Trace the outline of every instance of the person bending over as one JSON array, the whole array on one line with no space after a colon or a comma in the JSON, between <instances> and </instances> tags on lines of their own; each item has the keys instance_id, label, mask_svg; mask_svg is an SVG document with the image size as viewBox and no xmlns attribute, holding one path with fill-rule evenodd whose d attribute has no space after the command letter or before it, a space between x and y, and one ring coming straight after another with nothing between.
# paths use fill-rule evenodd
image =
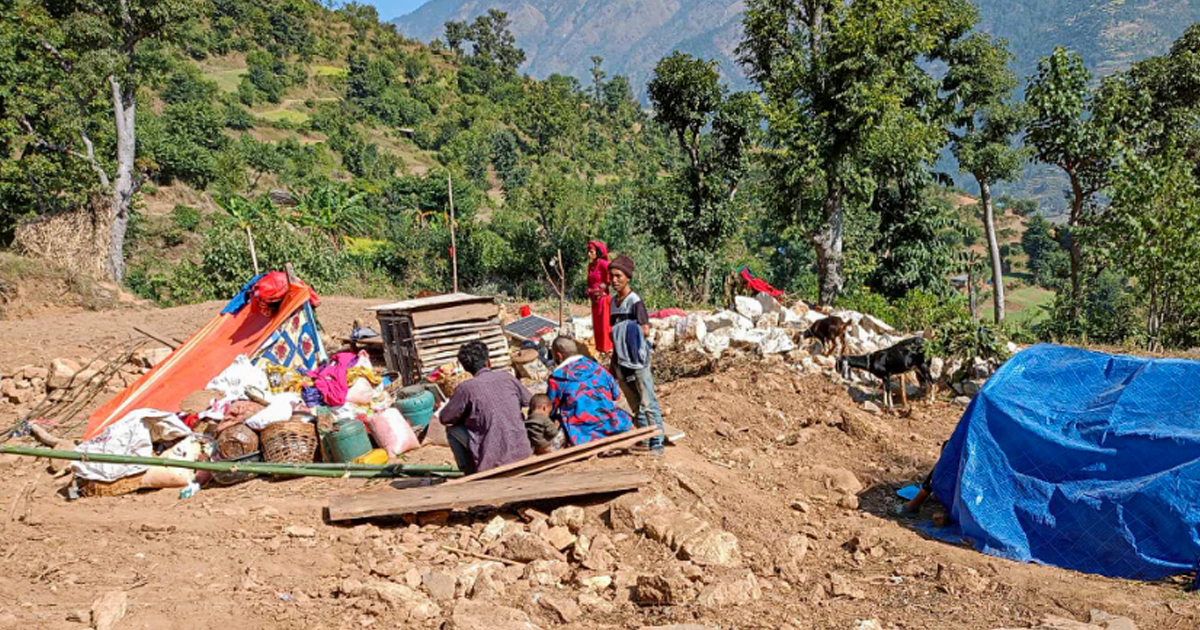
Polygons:
<instances>
[{"instance_id":1,"label":"person bending over","mask_svg":"<svg viewBox=\"0 0 1200 630\"><path fill-rule=\"evenodd\" d=\"M481 341L471 341L460 347L457 356L458 361L473 377L459 385L439 414L439 421L447 427L447 437L459 468L466 474L481 472L526 458L533 454L526 432L522 410L529 404L532 393L509 372L490 370L489 348Z\"/></svg>"},{"instance_id":2,"label":"person bending over","mask_svg":"<svg viewBox=\"0 0 1200 630\"><path fill-rule=\"evenodd\" d=\"M630 430L633 424L631 416L616 405L620 395L620 389L610 373L593 360L581 355L577 343L568 337L560 336L554 340L551 348L557 367L549 377L547 390L552 406L551 417L563 424L570 445L577 445Z\"/></svg>"}]
</instances>

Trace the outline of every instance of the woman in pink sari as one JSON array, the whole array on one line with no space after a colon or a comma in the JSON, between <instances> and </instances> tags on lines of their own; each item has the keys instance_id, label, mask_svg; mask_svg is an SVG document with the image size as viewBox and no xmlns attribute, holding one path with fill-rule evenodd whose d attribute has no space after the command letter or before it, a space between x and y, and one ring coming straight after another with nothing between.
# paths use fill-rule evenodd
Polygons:
<instances>
[{"instance_id":1,"label":"woman in pink sari","mask_svg":"<svg viewBox=\"0 0 1200 630\"><path fill-rule=\"evenodd\" d=\"M588 261L587 294L591 301L594 341L597 352L607 353L612 351L611 327L609 319L610 305L609 290L608 251L606 245L600 241L590 241L587 246Z\"/></svg>"}]
</instances>

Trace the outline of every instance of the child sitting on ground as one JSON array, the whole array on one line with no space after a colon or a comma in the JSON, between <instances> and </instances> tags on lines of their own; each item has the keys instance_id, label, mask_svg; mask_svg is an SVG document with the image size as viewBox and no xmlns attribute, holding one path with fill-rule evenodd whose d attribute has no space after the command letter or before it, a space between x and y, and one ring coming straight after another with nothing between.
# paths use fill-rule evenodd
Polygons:
<instances>
[{"instance_id":1,"label":"child sitting on ground","mask_svg":"<svg viewBox=\"0 0 1200 630\"><path fill-rule=\"evenodd\" d=\"M566 444L566 435L560 423L550 418L551 406L550 398L544 394L534 394L530 401L528 417L525 422L528 437L535 454L540 455L564 448Z\"/></svg>"}]
</instances>

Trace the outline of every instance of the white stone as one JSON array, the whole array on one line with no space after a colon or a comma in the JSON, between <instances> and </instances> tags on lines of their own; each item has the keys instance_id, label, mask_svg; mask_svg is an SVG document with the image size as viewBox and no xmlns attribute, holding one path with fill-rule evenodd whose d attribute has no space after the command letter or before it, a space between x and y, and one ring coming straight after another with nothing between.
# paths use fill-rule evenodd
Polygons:
<instances>
[{"instance_id":1,"label":"white stone","mask_svg":"<svg viewBox=\"0 0 1200 630\"><path fill-rule=\"evenodd\" d=\"M693 316L685 321L684 328L685 333L681 336L686 340L695 340L702 341L708 332L704 320L698 316Z\"/></svg>"},{"instance_id":2,"label":"white stone","mask_svg":"<svg viewBox=\"0 0 1200 630\"><path fill-rule=\"evenodd\" d=\"M755 297L761 306L763 314L770 313L778 313L785 310L775 298L764 292L759 292Z\"/></svg>"},{"instance_id":3,"label":"white stone","mask_svg":"<svg viewBox=\"0 0 1200 630\"><path fill-rule=\"evenodd\" d=\"M783 309L780 313L780 324L786 327L798 327L804 324L805 322L804 318L791 309Z\"/></svg>"},{"instance_id":4,"label":"white stone","mask_svg":"<svg viewBox=\"0 0 1200 630\"><path fill-rule=\"evenodd\" d=\"M803 316L804 321L809 325L828 317L824 314L814 310L810 310L805 312Z\"/></svg>"},{"instance_id":5,"label":"white stone","mask_svg":"<svg viewBox=\"0 0 1200 630\"><path fill-rule=\"evenodd\" d=\"M490 521L479 536L480 542L486 545L500 539L505 532L509 524L507 520L500 516L496 516Z\"/></svg>"},{"instance_id":6,"label":"white stone","mask_svg":"<svg viewBox=\"0 0 1200 630\"><path fill-rule=\"evenodd\" d=\"M152 348L138 351L135 355L138 362L144 367L148 368L153 367L162 361L174 351L168 348Z\"/></svg>"},{"instance_id":7,"label":"white stone","mask_svg":"<svg viewBox=\"0 0 1200 630\"><path fill-rule=\"evenodd\" d=\"M769 313L765 313L760 317L756 323L756 327L762 329L769 329L778 328L780 315L778 312L771 312Z\"/></svg>"},{"instance_id":8,"label":"white stone","mask_svg":"<svg viewBox=\"0 0 1200 630\"><path fill-rule=\"evenodd\" d=\"M896 333L896 329L880 319L871 315L867 314L862 316L860 324L869 330L877 334L892 334Z\"/></svg>"},{"instance_id":9,"label":"white stone","mask_svg":"<svg viewBox=\"0 0 1200 630\"><path fill-rule=\"evenodd\" d=\"M940 380L942 376L945 365L945 363L943 359L939 357L935 357L930 362L930 371L931 375L934 380Z\"/></svg>"},{"instance_id":10,"label":"white stone","mask_svg":"<svg viewBox=\"0 0 1200 630\"><path fill-rule=\"evenodd\" d=\"M763 314L763 308L761 303L754 298L745 296L735 296L735 308L738 313L751 320L755 320Z\"/></svg>"},{"instance_id":11,"label":"white stone","mask_svg":"<svg viewBox=\"0 0 1200 630\"><path fill-rule=\"evenodd\" d=\"M1006 344L1006 348L1009 354L1014 354L1018 352L1019 348L1016 343L1010 341Z\"/></svg>"},{"instance_id":12,"label":"white stone","mask_svg":"<svg viewBox=\"0 0 1200 630\"><path fill-rule=\"evenodd\" d=\"M754 321L746 317L739 314L735 314L733 326L735 329L744 330L754 329Z\"/></svg>"},{"instance_id":13,"label":"white stone","mask_svg":"<svg viewBox=\"0 0 1200 630\"><path fill-rule=\"evenodd\" d=\"M737 329L730 333L729 337L732 347L742 349L753 350L758 348L763 342L767 338L768 332L760 329L751 329L747 330Z\"/></svg>"},{"instance_id":14,"label":"white stone","mask_svg":"<svg viewBox=\"0 0 1200 630\"><path fill-rule=\"evenodd\" d=\"M706 335L702 342L704 350L715 358L719 358L725 350L729 349L730 343L730 335L724 330L716 332L712 332Z\"/></svg>"},{"instance_id":15,"label":"white stone","mask_svg":"<svg viewBox=\"0 0 1200 630\"><path fill-rule=\"evenodd\" d=\"M738 315L730 311L721 310L713 313L703 318L703 322L706 326L707 332L711 333L726 328L733 327Z\"/></svg>"},{"instance_id":16,"label":"white stone","mask_svg":"<svg viewBox=\"0 0 1200 630\"><path fill-rule=\"evenodd\" d=\"M795 349L795 345L790 336L785 332L779 329L771 329L759 345L759 349L764 355L786 353Z\"/></svg>"},{"instance_id":17,"label":"white stone","mask_svg":"<svg viewBox=\"0 0 1200 630\"><path fill-rule=\"evenodd\" d=\"M659 330L655 344L655 348L670 348L674 346L676 342L675 330L671 328Z\"/></svg>"}]
</instances>

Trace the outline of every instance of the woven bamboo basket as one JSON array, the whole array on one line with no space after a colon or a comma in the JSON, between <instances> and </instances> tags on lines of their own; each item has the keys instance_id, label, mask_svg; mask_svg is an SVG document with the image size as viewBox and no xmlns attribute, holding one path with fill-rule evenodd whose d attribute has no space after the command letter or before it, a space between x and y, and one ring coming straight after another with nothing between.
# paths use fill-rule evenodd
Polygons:
<instances>
[{"instance_id":1,"label":"woven bamboo basket","mask_svg":"<svg viewBox=\"0 0 1200 630\"><path fill-rule=\"evenodd\" d=\"M144 473L140 473L109 482L93 480L86 480L81 486L82 496L91 497L108 497L124 495L136 492L140 487Z\"/></svg>"},{"instance_id":2,"label":"woven bamboo basket","mask_svg":"<svg viewBox=\"0 0 1200 630\"><path fill-rule=\"evenodd\" d=\"M452 374L439 376L437 384L447 399L453 395L458 385L470 379L472 375L468 372L461 369Z\"/></svg>"},{"instance_id":3,"label":"woven bamboo basket","mask_svg":"<svg viewBox=\"0 0 1200 630\"><path fill-rule=\"evenodd\" d=\"M318 443L317 433L313 423L298 421L286 421L270 424L260 434L261 446L265 461L275 463L306 463L314 461Z\"/></svg>"}]
</instances>

